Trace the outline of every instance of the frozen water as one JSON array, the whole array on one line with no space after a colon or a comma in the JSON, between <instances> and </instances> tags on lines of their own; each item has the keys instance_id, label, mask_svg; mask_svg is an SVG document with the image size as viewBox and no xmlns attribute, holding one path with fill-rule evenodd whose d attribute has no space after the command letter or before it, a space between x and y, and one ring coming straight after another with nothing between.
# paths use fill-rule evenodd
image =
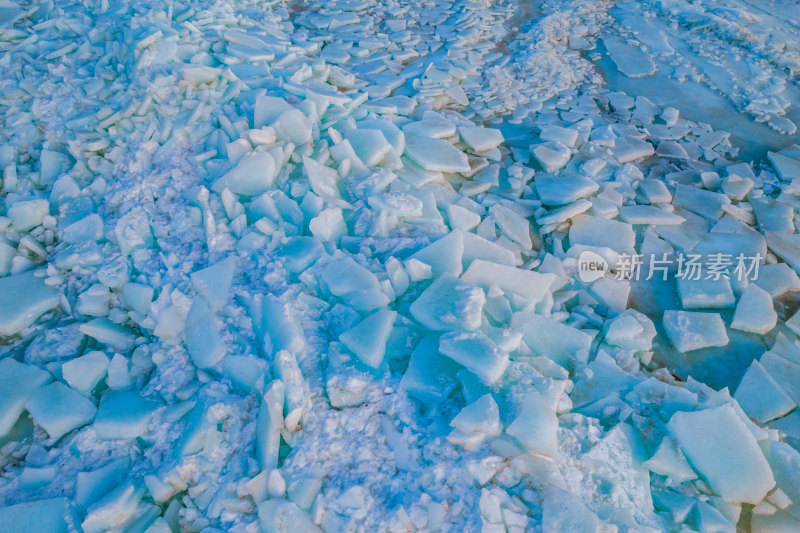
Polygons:
<instances>
[{"instance_id":1,"label":"frozen water","mask_svg":"<svg viewBox=\"0 0 800 533\"><path fill-rule=\"evenodd\" d=\"M421 6L409 1L175 2L0 2L0 367L0 531L253 532L268 531L797 531L800 496L800 322L799 161L798 21L786 2L532 2L433 0ZM634 273L624 263L642 260Z\"/></svg>"}]
</instances>

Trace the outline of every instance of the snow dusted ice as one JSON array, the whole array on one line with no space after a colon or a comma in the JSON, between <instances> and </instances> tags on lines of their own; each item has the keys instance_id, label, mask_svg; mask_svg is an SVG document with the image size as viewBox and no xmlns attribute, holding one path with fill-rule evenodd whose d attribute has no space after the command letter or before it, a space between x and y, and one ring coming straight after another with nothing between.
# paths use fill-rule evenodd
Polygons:
<instances>
[{"instance_id":1,"label":"snow dusted ice","mask_svg":"<svg viewBox=\"0 0 800 533\"><path fill-rule=\"evenodd\" d=\"M800 530L800 170L800 12L792 1L525 2L482 0L100 2L0 0L0 473L0 532L246 533L371 531L594 532L784 532Z\"/></svg>"}]
</instances>

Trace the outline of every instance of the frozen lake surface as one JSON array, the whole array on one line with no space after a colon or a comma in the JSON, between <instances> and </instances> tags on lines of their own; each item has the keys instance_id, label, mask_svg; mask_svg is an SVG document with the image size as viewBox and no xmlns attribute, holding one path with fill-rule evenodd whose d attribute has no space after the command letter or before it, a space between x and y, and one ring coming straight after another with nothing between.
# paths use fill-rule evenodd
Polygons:
<instances>
[{"instance_id":1,"label":"frozen lake surface","mask_svg":"<svg viewBox=\"0 0 800 533\"><path fill-rule=\"evenodd\" d=\"M791 1L682 1L341 0L55 1L0 0L0 522L0 533L363 532L780 532L800 530L800 145L800 7Z\"/></svg>"}]
</instances>

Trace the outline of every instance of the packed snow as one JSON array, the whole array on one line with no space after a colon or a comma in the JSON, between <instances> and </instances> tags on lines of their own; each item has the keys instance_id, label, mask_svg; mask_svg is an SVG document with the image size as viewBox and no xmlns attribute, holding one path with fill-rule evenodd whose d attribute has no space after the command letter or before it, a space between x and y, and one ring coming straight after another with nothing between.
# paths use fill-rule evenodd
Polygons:
<instances>
[{"instance_id":1,"label":"packed snow","mask_svg":"<svg viewBox=\"0 0 800 533\"><path fill-rule=\"evenodd\" d=\"M787 0L656 1L368 0L0 1L0 533L356 532L786 532L800 530L800 309L800 9Z\"/></svg>"}]
</instances>

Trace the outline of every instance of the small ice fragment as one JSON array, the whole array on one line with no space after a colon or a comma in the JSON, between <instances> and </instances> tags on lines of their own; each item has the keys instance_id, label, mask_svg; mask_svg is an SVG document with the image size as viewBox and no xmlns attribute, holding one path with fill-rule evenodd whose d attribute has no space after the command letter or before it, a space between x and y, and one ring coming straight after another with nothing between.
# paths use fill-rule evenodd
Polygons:
<instances>
[{"instance_id":1,"label":"small ice fragment","mask_svg":"<svg viewBox=\"0 0 800 533\"><path fill-rule=\"evenodd\" d=\"M348 229L343 216L343 210L338 207L332 207L322 210L319 215L310 220L309 225L309 229L313 236L323 242L337 242L342 236L347 234Z\"/></svg>"},{"instance_id":2,"label":"small ice fragment","mask_svg":"<svg viewBox=\"0 0 800 533\"><path fill-rule=\"evenodd\" d=\"M8 207L7 215L11 222L12 226L16 231L25 232L41 224L50 211L50 205L48 201L43 199L36 199L32 200L21 200L15 202Z\"/></svg>"},{"instance_id":3,"label":"small ice fragment","mask_svg":"<svg viewBox=\"0 0 800 533\"><path fill-rule=\"evenodd\" d=\"M445 274L434 281L414 302L410 307L411 315L424 326L435 331L444 331L458 329L473 330L480 327L483 307L485 302L485 296L482 290L468 283L461 281L449 274Z\"/></svg>"},{"instance_id":4,"label":"small ice fragment","mask_svg":"<svg viewBox=\"0 0 800 533\"><path fill-rule=\"evenodd\" d=\"M531 303L536 303L542 300L548 292L551 285L555 278L553 274L543 274L533 271L520 269L512 266L502 265L479 259L475 259L461 278L463 281L482 288L488 291L492 285L496 285L507 294L516 294L524 298Z\"/></svg>"},{"instance_id":5,"label":"small ice fragment","mask_svg":"<svg viewBox=\"0 0 800 533\"><path fill-rule=\"evenodd\" d=\"M438 274L448 273L457 276L461 274L462 270L462 257L464 250L463 233L459 230L454 230L443 237L439 239L412 255L410 259L416 259L431 266L433 271Z\"/></svg>"},{"instance_id":6,"label":"small ice fragment","mask_svg":"<svg viewBox=\"0 0 800 533\"><path fill-rule=\"evenodd\" d=\"M663 313L663 324L668 337L679 352L686 352L703 348L728 345L729 340L721 316L716 313L693 312L668 310Z\"/></svg>"},{"instance_id":7,"label":"small ice fragment","mask_svg":"<svg viewBox=\"0 0 800 533\"><path fill-rule=\"evenodd\" d=\"M271 499L263 502L258 506L258 514L263 533L321 533L322 531L314 522L309 515L294 503L289 501L278 499Z\"/></svg>"},{"instance_id":8,"label":"small ice fragment","mask_svg":"<svg viewBox=\"0 0 800 533\"><path fill-rule=\"evenodd\" d=\"M361 321L349 330L341 334L339 338L342 343L360 359L363 363L372 368L378 368L382 362L386 351L386 343L392 330L397 313L385 308L374 313Z\"/></svg>"},{"instance_id":9,"label":"small ice fragment","mask_svg":"<svg viewBox=\"0 0 800 533\"><path fill-rule=\"evenodd\" d=\"M80 326L80 331L102 343L107 344L121 351L126 352L133 347L136 339L136 334L129 328L112 322L107 318L96 318Z\"/></svg>"},{"instance_id":10,"label":"small ice fragment","mask_svg":"<svg viewBox=\"0 0 800 533\"><path fill-rule=\"evenodd\" d=\"M735 313L731 324L731 328L743 331L765 335L774 328L777 322L777 314L774 309L772 298L769 293L755 284L751 283L745 290L737 304Z\"/></svg>"},{"instance_id":11,"label":"small ice fragment","mask_svg":"<svg viewBox=\"0 0 800 533\"><path fill-rule=\"evenodd\" d=\"M500 130L496 129L473 126L461 126L457 129L465 143L475 152L482 152L493 149L502 143L504 139Z\"/></svg>"},{"instance_id":12,"label":"small ice fragment","mask_svg":"<svg viewBox=\"0 0 800 533\"><path fill-rule=\"evenodd\" d=\"M204 269L199 270L191 274L191 280L195 288L205 299L212 310L216 311L222 308L226 303L236 268L236 258L230 256Z\"/></svg>"},{"instance_id":13,"label":"small ice fragment","mask_svg":"<svg viewBox=\"0 0 800 533\"><path fill-rule=\"evenodd\" d=\"M557 432L558 428L558 418L549 398L536 391L532 390L525 395L520 412L515 420L507 427L506 432L520 442L530 452L555 458L558 452Z\"/></svg>"},{"instance_id":14,"label":"small ice fragment","mask_svg":"<svg viewBox=\"0 0 800 533\"><path fill-rule=\"evenodd\" d=\"M410 158L426 170L453 173L470 173L470 167L467 155L456 148L450 143L441 139L430 138L412 134L407 134L405 151Z\"/></svg>"},{"instance_id":15,"label":"small ice fragment","mask_svg":"<svg viewBox=\"0 0 800 533\"><path fill-rule=\"evenodd\" d=\"M247 196L255 196L268 190L273 186L276 176L275 161L271 153L255 151L244 155L234 167L216 181L213 186L213 190L220 192L226 188L235 193Z\"/></svg>"},{"instance_id":16,"label":"small ice fragment","mask_svg":"<svg viewBox=\"0 0 800 533\"><path fill-rule=\"evenodd\" d=\"M464 407L454 419L450 423L451 426L464 432L469 433L481 433L492 436L500 434L502 428L499 417L499 409L491 394L485 394L474 402Z\"/></svg>"},{"instance_id":17,"label":"small ice fragment","mask_svg":"<svg viewBox=\"0 0 800 533\"><path fill-rule=\"evenodd\" d=\"M682 483L686 481L692 480L698 477L678 447L677 443L671 436L665 436L656 451L651 458L642 464L650 470L657 474L669 477L674 483Z\"/></svg>"},{"instance_id":18,"label":"small ice fragment","mask_svg":"<svg viewBox=\"0 0 800 533\"><path fill-rule=\"evenodd\" d=\"M509 363L508 354L496 345L485 334L478 332L455 331L445 334L440 338L439 351L444 355L452 359L474 374L485 384L491 384L500 379Z\"/></svg>"},{"instance_id":19,"label":"small ice fragment","mask_svg":"<svg viewBox=\"0 0 800 533\"><path fill-rule=\"evenodd\" d=\"M347 133L347 138L358 156L368 166L374 166L380 163L392 148L380 130L367 128L363 129L356 129Z\"/></svg>"},{"instance_id":20,"label":"small ice fragment","mask_svg":"<svg viewBox=\"0 0 800 533\"><path fill-rule=\"evenodd\" d=\"M74 389L80 392L86 393L90 393L105 375L109 364L108 356L102 352L93 351L64 363L61 367L61 373L67 383Z\"/></svg>"},{"instance_id":21,"label":"small ice fragment","mask_svg":"<svg viewBox=\"0 0 800 533\"><path fill-rule=\"evenodd\" d=\"M278 467L281 435L284 425L283 411L285 398L284 394L285 390L284 384L279 380L275 380L268 385L261 401L258 413L256 429L256 459L261 469L272 469Z\"/></svg>"},{"instance_id":22,"label":"small ice fragment","mask_svg":"<svg viewBox=\"0 0 800 533\"><path fill-rule=\"evenodd\" d=\"M783 416L795 408L796 404L786 393L757 360L754 360L742 378L736 390L734 397L746 414L760 424L765 424L770 421Z\"/></svg>"},{"instance_id":23,"label":"small ice fragment","mask_svg":"<svg viewBox=\"0 0 800 533\"><path fill-rule=\"evenodd\" d=\"M571 150L566 146L559 142L548 141L543 143L538 144L531 147L531 152L536 160L546 172L554 173L566 165L570 160L572 156Z\"/></svg>"},{"instance_id":24,"label":"small ice fragment","mask_svg":"<svg viewBox=\"0 0 800 533\"><path fill-rule=\"evenodd\" d=\"M464 231L469 231L477 226L481 221L481 216L474 212L454 204L447 204L447 211L448 223L453 230L458 229Z\"/></svg>"},{"instance_id":25,"label":"small ice fragment","mask_svg":"<svg viewBox=\"0 0 800 533\"><path fill-rule=\"evenodd\" d=\"M226 354L226 348L222 341L219 320L204 301L198 297L193 304L187 316L184 330L187 349L194 364L201 369L214 367Z\"/></svg>"}]
</instances>

